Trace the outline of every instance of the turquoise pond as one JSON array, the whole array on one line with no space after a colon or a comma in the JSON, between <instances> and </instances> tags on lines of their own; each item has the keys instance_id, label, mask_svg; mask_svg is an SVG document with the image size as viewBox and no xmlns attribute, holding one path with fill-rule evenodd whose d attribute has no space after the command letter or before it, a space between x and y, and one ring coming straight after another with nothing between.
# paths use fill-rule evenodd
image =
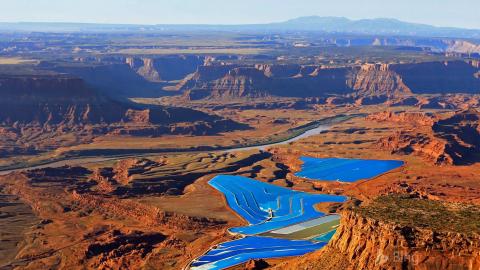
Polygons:
<instances>
[{"instance_id":1,"label":"turquoise pond","mask_svg":"<svg viewBox=\"0 0 480 270\"><path fill-rule=\"evenodd\" d=\"M295 174L295 176L315 180L335 181L346 182L355 182L362 179L369 179L385 173L389 171L403 166L404 162L397 160L375 160L355 159L333 158L322 158L302 157L300 158L303 163L301 170Z\"/></svg>"}]
</instances>

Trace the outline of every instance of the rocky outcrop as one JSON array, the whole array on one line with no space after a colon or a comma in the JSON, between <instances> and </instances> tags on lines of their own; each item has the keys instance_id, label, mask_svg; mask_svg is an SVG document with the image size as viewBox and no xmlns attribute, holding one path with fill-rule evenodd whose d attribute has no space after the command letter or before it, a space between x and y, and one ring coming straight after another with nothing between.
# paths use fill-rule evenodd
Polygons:
<instances>
[{"instance_id":1,"label":"rocky outcrop","mask_svg":"<svg viewBox=\"0 0 480 270\"><path fill-rule=\"evenodd\" d=\"M260 270L265 269L269 267L269 264L265 261L261 259L257 260L250 260L246 263L245 268L245 270Z\"/></svg>"},{"instance_id":2,"label":"rocky outcrop","mask_svg":"<svg viewBox=\"0 0 480 270\"><path fill-rule=\"evenodd\" d=\"M437 121L432 127L432 129L437 137L441 138L449 142L449 147L452 149L459 149L460 151L455 152L455 155L458 160L467 160L480 150L480 113L475 110L468 110L456 114L448 118Z\"/></svg>"},{"instance_id":3,"label":"rocky outcrop","mask_svg":"<svg viewBox=\"0 0 480 270\"><path fill-rule=\"evenodd\" d=\"M109 97L116 99L127 97L150 97L154 96L158 97L161 93L161 83L149 81L140 75L124 60L121 62L116 58L112 63L106 59L99 59L98 61L81 64L74 64L64 65L60 63L51 64L54 66L48 68L57 72L69 74L77 78L80 78L90 86L94 87L99 92Z\"/></svg>"},{"instance_id":4,"label":"rocky outcrop","mask_svg":"<svg viewBox=\"0 0 480 270\"><path fill-rule=\"evenodd\" d=\"M350 97L336 96L332 96L334 97L328 97L326 100L326 104L329 105L340 105L344 104L351 103L355 102L354 98Z\"/></svg>"},{"instance_id":5,"label":"rocky outcrop","mask_svg":"<svg viewBox=\"0 0 480 270\"><path fill-rule=\"evenodd\" d=\"M152 266L162 269L179 269L190 260L212 244L213 239L224 237L225 222L215 219L169 212L140 199L119 198L113 194L100 192L90 177L90 171L81 167L61 167L40 169L19 173L13 173L4 177L0 177L2 193L14 194L31 207L33 211L42 221L29 224L22 248L11 253L16 258L12 263L34 269L48 269L55 268L59 261L73 269L77 266L90 269L142 269ZM109 171L98 172L108 179ZM173 173L166 177L171 182L177 182L170 177L175 177ZM141 198L148 198L145 193ZM153 184L145 183L147 187ZM86 226L76 226L82 223ZM36 237L29 237L30 233ZM222 238L218 242L227 240ZM59 258L52 261L52 257Z\"/></svg>"},{"instance_id":6,"label":"rocky outcrop","mask_svg":"<svg viewBox=\"0 0 480 270\"><path fill-rule=\"evenodd\" d=\"M59 75L37 76L34 75L30 76L5 76L0 79L0 94L2 98L0 101L0 121L3 125L24 124L52 125L61 124L97 123L106 122L106 123L117 122L121 120L124 108L118 103L108 100L98 95L91 89L86 86L83 80L69 76ZM104 106L108 106L109 110L103 110Z\"/></svg>"},{"instance_id":7,"label":"rocky outcrop","mask_svg":"<svg viewBox=\"0 0 480 270\"><path fill-rule=\"evenodd\" d=\"M168 56L142 57L108 56L98 57L81 57L75 58L75 62L68 63L60 62L42 62L42 67L46 69L71 75L84 80L88 85L92 86L102 93L108 96L116 99L120 98L145 97L157 97L167 94L162 89L168 81L172 81L181 80L189 74L194 73L196 69L204 64L205 57L192 55L185 56L181 55L166 55Z\"/></svg>"},{"instance_id":8,"label":"rocky outcrop","mask_svg":"<svg viewBox=\"0 0 480 270\"><path fill-rule=\"evenodd\" d=\"M124 163L131 163L135 160L127 160L118 164L113 170L105 169L100 169L96 171L89 177L92 172L83 167L73 167L67 166L56 168L45 168L32 170L20 173L25 177L13 186L11 192L20 195L35 209L43 209L42 202L38 197L45 196L51 199L61 200L64 205L71 204L79 208L124 218L135 220L150 226L163 226L175 230L192 230L200 228L219 226L225 222L219 220L201 217L190 216L171 212L163 211L155 206L143 204L134 200L126 199L121 199L113 194L106 195L100 194L94 189L95 185L92 181L83 181L89 179L110 181L116 177L120 179L133 171L128 172L123 166L123 171L118 168ZM141 164L152 163L152 161L145 160L141 160L134 163Z\"/></svg>"},{"instance_id":9,"label":"rocky outcrop","mask_svg":"<svg viewBox=\"0 0 480 270\"><path fill-rule=\"evenodd\" d=\"M376 144L381 148L389 150L394 154L413 154L421 156L430 161L438 165L457 165L468 164L476 160L475 154L480 148L480 114L474 110L467 110L453 115L444 119L439 119L439 117L422 113L396 113L387 112L371 115L367 117L368 120L384 122L394 122L406 124L406 129L380 139Z\"/></svg>"},{"instance_id":10,"label":"rocky outcrop","mask_svg":"<svg viewBox=\"0 0 480 270\"><path fill-rule=\"evenodd\" d=\"M344 211L342 215L340 225L330 243L322 250L299 259L278 265L273 269L343 269L347 270L362 269L376 270L387 269L406 269L419 270L442 269L461 269L472 270L480 268L480 235L468 235L460 233L435 231L425 228L420 228L377 220L351 211Z\"/></svg>"},{"instance_id":11,"label":"rocky outcrop","mask_svg":"<svg viewBox=\"0 0 480 270\"><path fill-rule=\"evenodd\" d=\"M249 97L251 98L268 96L268 92L270 81L262 72L254 68L234 68L227 73L224 77L214 81L211 87L211 91L210 98L216 99L225 98L236 98Z\"/></svg>"},{"instance_id":12,"label":"rocky outcrop","mask_svg":"<svg viewBox=\"0 0 480 270\"><path fill-rule=\"evenodd\" d=\"M451 61L439 62L428 62L409 64L399 64L391 65L390 69L400 75L403 81L413 93L418 94L462 93L478 93L480 90L480 80L473 76L479 69L464 61Z\"/></svg>"},{"instance_id":13,"label":"rocky outcrop","mask_svg":"<svg viewBox=\"0 0 480 270\"><path fill-rule=\"evenodd\" d=\"M269 64L256 64L255 68L263 72L265 76L269 77L282 78L286 78L304 75L306 70L309 70L306 68L304 69L301 65L291 64L287 65ZM314 69L311 69L311 72L307 74L312 74Z\"/></svg>"},{"instance_id":14,"label":"rocky outcrop","mask_svg":"<svg viewBox=\"0 0 480 270\"><path fill-rule=\"evenodd\" d=\"M449 52L454 52L467 54L476 53L480 53L480 45L478 44L463 40L450 40L452 41L448 41L448 47L446 51Z\"/></svg>"},{"instance_id":15,"label":"rocky outcrop","mask_svg":"<svg viewBox=\"0 0 480 270\"><path fill-rule=\"evenodd\" d=\"M475 63L463 61L452 61L448 62L431 62L404 64L364 64L356 66L340 67L330 67L310 65L257 64L253 66L223 65L200 66L195 73L178 84L176 88L185 91L187 99L226 99L242 97L263 97L268 96L291 97L327 97L331 95L350 95L361 99L379 97L386 99L396 98L414 94L476 93L480 92L480 79L474 76L479 70ZM359 103L372 104L379 101L371 101L367 99Z\"/></svg>"},{"instance_id":16,"label":"rocky outcrop","mask_svg":"<svg viewBox=\"0 0 480 270\"><path fill-rule=\"evenodd\" d=\"M377 143L378 147L389 150L393 154L414 154L422 157L438 165L450 165L454 164L454 153L450 153L447 142L421 133L402 132L400 131L381 139Z\"/></svg>"},{"instance_id":17,"label":"rocky outcrop","mask_svg":"<svg viewBox=\"0 0 480 270\"><path fill-rule=\"evenodd\" d=\"M108 124L121 122L125 123L148 124L168 124L184 122L219 120L220 118L190 109L178 108L170 108L158 106L142 110L132 105L111 100L98 94L92 89L86 86L81 79L61 75L43 76L16 76L5 78L0 78L0 92L2 96L0 112L0 121L3 125L24 124L52 125L71 124L99 124L104 123Z\"/></svg>"},{"instance_id":18,"label":"rocky outcrop","mask_svg":"<svg viewBox=\"0 0 480 270\"><path fill-rule=\"evenodd\" d=\"M160 164L154 161L147 159L126 159L120 161L116 163L113 169L114 179L118 182L122 184L128 184L131 180L131 175L143 173L150 170L154 167L160 166Z\"/></svg>"},{"instance_id":19,"label":"rocky outcrop","mask_svg":"<svg viewBox=\"0 0 480 270\"><path fill-rule=\"evenodd\" d=\"M155 248L167 238L160 233L147 233L140 231L130 231L124 232L120 230L113 230L97 238L95 242L88 245L85 250L84 253L85 260L90 260L90 267L99 269L118 268L126 268L139 267L139 265L143 264L144 258Z\"/></svg>"},{"instance_id":20,"label":"rocky outcrop","mask_svg":"<svg viewBox=\"0 0 480 270\"><path fill-rule=\"evenodd\" d=\"M358 71L356 71L349 83L350 87L355 90L357 95L362 96L395 96L412 93L411 91L404 83L400 75L391 70L388 64L365 64L360 67Z\"/></svg>"},{"instance_id":21,"label":"rocky outcrop","mask_svg":"<svg viewBox=\"0 0 480 270\"><path fill-rule=\"evenodd\" d=\"M175 230L192 230L202 228L209 226L219 226L224 223L221 221L205 218L195 217L169 212L163 211L156 207L146 205L129 200L123 200L115 198L110 198L94 194L84 193L74 191L71 195L76 204L87 209L94 209L102 213L107 213L122 218L127 218L139 221L146 225L153 226L163 226Z\"/></svg>"},{"instance_id":22,"label":"rocky outcrop","mask_svg":"<svg viewBox=\"0 0 480 270\"><path fill-rule=\"evenodd\" d=\"M91 177L97 184L98 189L97 190L104 194L112 194L116 190L118 186L123 185L127 185L131 183L133 179L133 175L137 174L141 174L149 171L155 167L163 165L148 159L126 159L118 162L112 167L105 167L96 169L93 173Z\"/></svg>"},{"instance_id":23,"label":"rocky outcrop","mask_svg":"<svg viewBox=\"0 0 480 270\"><path fill-rule=\"evenodd\" d=\"M137 73L149 81L156 82L160 82L161 80L160 74L154 66L154 62L153 60L148 58L144 58L143 61L143 65L136 70Z\"/></svg>"},{"instance_id":24,"label":"rocky outcrop","mask_svg":"<svg viewBox=\"0 0 480 270\"><path fill-rule=\"evenodd\" d=\"M159 106L151 106L145 108L137 104L116 101L106 97L90 87L81 79L67 75L53 74L49 75L6 75L0 76L0 94L2 98L0 102L0 131L4 136L0 137L0 145L7 145L1 151L7 154L18 154L29 148L27 152L44 150L72 144L88 142L96 136L107 134L120 134L136 136L160 136L166 134L214 134L223 131L249 128L247 126L230 120L191 109ZM69 140L59 140L58 137L70 133Z\"/></svg>"},{"instance_id":25,"label":"rocky outcrop","mask_svg":"<svg viewBox=\"0 0 480 270\"><path fill-rule=\"evenodd\" d=\"M427 113L419 112L405 112L395 113L390 111L387 111L368 115L366 118L368 120L383 122L388 122L405 123L414 124L422 126L432 126L438 119L436 115Z\"/></svg>"},{"instance_id":26,"label":"rocky outcrop","mask_svg":"<svg viewBox=\"0 0 480 270\"><path fill-rule=\"evenodd\" d=\"M177 56L169 56L150 58L145 58L127 57L125 61L135 72L150 82L157 82L183 79L187 75L196 71L198 67L209 61L205 57L199 56L190 56L181 55Z\"/></svg>"},{"instance_id":27,"label":"rocky outcrop","mask_svg":"<svg viewBox=\"0 0 480 270\"><path fill-rule=\"evenodd\" d=\"M305 67L298 65L261 65L240 67L232 65L202 66L194 75L189 77L187 81L182 82L176 87L185 90L187 99L214 99L249 98L273 96L286 97L322 97L331 94L348 92L348 86L344 83L349 69L341 68L322 68L317 66Z\"/></svg>"}]
</instances>

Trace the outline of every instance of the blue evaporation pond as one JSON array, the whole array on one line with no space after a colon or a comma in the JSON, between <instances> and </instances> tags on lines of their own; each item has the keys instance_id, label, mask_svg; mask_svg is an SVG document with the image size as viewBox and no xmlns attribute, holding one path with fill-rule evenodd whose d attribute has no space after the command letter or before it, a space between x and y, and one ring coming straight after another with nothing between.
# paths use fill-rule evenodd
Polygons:
<instances>
[{"instance_id":1,"label":"blue evaporation pond","mask_svg":"<svg viewBox=\"0 0 480 270\"><path fill-rule=\"evenodd\" d=\"M230 231L246 235L244 238L220 244L201 257L191 263L191 269L223 269L243 263L251 259L274 258L303 255L321 248L326 245L328 241L333 235L334 231L328 233L311 240L292 240L258 236L258 234L320 217L324 214L315 210L313 206L321 202L344 202L347 197L341 196L318 194L310 194L303 192L295 191L244 177L238 176L221 175L210 180L209 184L224 194L229 206L251 224L248 226L231 228Z\"/></svg>"},{"instance_id":2,"label":"blue evaporation pond","mask_svg":"<svg viewBox=\"0 0 480 270\"><path fill-rule=\"evenodd\" d=\"M244 238L220 244L216 248L211 250L203 256L191 263L191 268L196 270L205 269L215 270L228 268L246 262L251 259L259 259L274 258L303 255L307 253L312 252L321 248L327 244L326 242L314 242L306 240L290 240L256 236L249 236Z\"/></svg>"},{"instance_id":3,"label":"blue evaporation pond","mask_svg":"<svg viewBox=\"0 0 480 270\"><path fill-rule=\"evenodd\" d=\"M249 226L230 228L231 232L247 235L255 235L309 220L321 217L325 214L314 210L314 205L323 202L345 202L346 197L333 195L319 194L312 194L296 191L262 182L248 178L239 176L221 175L210 180L209 184L224 194L229 206L241 216L249 222Z\"/></svg>"},{"instance_id":4,"label":"blue evaporation pond","mask_svg":"<svg viewBox=\"0 0 480 270\"><path fill-rule=\"evenodd\" d=\"M303 164L301 170L295 174L296 176L309 179L318 180L348 182L354 182L359 180L372 178L402 166L405 162L397 160L372 160L354 159L332 158L323 158L301 157Z\"/></svg>"}]
</instances>

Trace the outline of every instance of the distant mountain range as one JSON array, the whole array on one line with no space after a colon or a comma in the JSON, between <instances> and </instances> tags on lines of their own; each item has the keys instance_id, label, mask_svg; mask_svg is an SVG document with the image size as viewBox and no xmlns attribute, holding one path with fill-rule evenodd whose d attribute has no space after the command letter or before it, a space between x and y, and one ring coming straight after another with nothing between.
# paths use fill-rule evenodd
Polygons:
<instances>
[{"instance_id":1,"label":"distant mountain range","mask_svg":"<svg viewBox=\"0 0 480 270\"><path fill-rule=\"evenodd\" d=\"M438 37L451 37L476 38L480 38L480 29L467 29L448 27L437 27L429 25L405 22L395 19L383 18L373 19L351 20L341 17L327 17L311 16L309 17L302 17L279 23L270 24L269 26L274 28L290 30L316 31L334 33L368 34L371 35L390 35L413 36Z\"/></svg>"},{"instance_id":2,"label":"distant mountain range","mask_svg":"<svg viewBox=\"0 0 480 270\"><path fill-rule=\"evenodd\" d=\"M318 32L322 33L395 36L438 37L461 38L467 38L480 39L480 29L466 29L450 27L439 27L423 24L405 22L394 19L384 18L372 19L352 20L342 17L330 17L311 16L307 17L301 17L283 22L264 24L229 25L179 24L138 25L130 24L100 24L78 23L43 23L30 22L10 23L0 23L0 32L11 31L62 32L136 32L140 31L149 32L194 31L269 31L273 32L292 31Z\"/></svg>"}]
</instances>

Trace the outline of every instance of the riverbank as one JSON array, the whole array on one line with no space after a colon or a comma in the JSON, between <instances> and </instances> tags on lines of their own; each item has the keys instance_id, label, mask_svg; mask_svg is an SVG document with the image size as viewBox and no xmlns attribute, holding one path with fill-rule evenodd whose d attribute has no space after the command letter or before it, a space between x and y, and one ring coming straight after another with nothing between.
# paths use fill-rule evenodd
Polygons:
<instances>
[{"instance_id":1,"label":"riverbank","mask_svg":"<svg viewBox=\"0 0 480 270\"><path fill-rule=\"evenodd\" d=\"M79 150L66 152L56 157L32 163L18 163L14 165L0 167L0 175L5 175L14 172L23 170L38 169L48 167L75 166L96 162L118 160L128 158L143 157L154 154L183 153L226 151L243 151L257 149L262 150L268 147L282 144L286 144L316 134L327 129L329 125L340 123L356 117L362 116L362 114L341 115L325 118L291 129L286 132L273 136L267 141L258 141L254 144L246 145L241 144L222 147L214 146L202 146L186 148L172 148L150 149L107 149Z\"/></svg>"}]
</instances>

